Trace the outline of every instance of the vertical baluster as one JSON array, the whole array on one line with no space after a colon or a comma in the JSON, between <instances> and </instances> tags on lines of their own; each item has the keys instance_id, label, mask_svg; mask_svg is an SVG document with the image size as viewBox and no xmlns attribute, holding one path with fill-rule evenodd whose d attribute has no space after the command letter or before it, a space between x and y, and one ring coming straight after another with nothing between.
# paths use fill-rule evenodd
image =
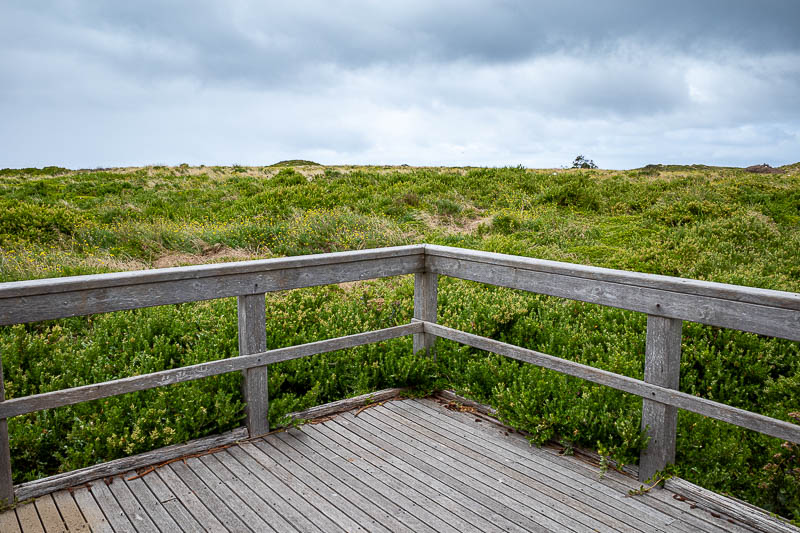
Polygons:
<instances>
[{"instance_id":1,"label":"vertical baluster","mask_svg":"<svg viewBox=\"0 0 800 533\"><path fill-rule=\"evenodd\" d=\"M648 315L644 377L645 382L667 388L678 389L680 372L682 320ZM666 465L675 461L677 418L677 408L649 400L644 399L642 410L642 429L647 431L650 438L647 448L640 453L639 480L644 481L651 478L657 471L664 469Z\"/></svg>"},{"instance_id":2,"label":"vertical baluster","mask_svg":"<svg viewBox=\"0 0 800 533\"><path fill-rule=\"evenodd\" d=\"M269 432L268 409L269 405L268 394L268 371L266 365L243 370L243 396L245 403L246 424L251 437L265 434ZM240 355L244 355L266 351L265 312L265 294L238 296L238 315L239 349Z\"/></svg>"},{"instance_id":3,"label":"vertical baluster","mask_svg":"<svg viewBox=\"0 0 800 533\"><path fill-rule=\"evenodd\" d=\"M437 319L438 279L438 275L430 272L415 273L414 308L414 318L435 323ZM413 348L414 354L424 349L427 355L435 355L434 347L435 345L435 336L430 334L421 333L413 335Z\"/></svg>"},{"instance_id":4,"label":"vertical baluster","mask_svg":"<svg viewBox=\"0 0 800 533\"><path fill-rule=\"evenodd\" d=\"M3 418L0 421L0 508L14 502L14 492L10 456L10 443L9 439L7 419ZM0 357L0 402L5 401L4 381L2 364L2 360Z\"/></svg>"}]
</instances>

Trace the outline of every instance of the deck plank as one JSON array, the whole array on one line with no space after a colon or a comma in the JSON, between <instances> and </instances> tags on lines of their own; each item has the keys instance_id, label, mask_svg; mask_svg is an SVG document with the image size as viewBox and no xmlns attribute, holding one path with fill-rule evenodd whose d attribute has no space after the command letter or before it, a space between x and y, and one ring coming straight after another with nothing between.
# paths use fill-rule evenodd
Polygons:
<instances>
[{"instance_id":1,"label":"deck plank","mask_svg":"<svg viewBox=\"0 0 800 533\"><path fill-rule=\"evenodd\" d=\"M366 434L350 424L342 425L337 418L324 426L357 445L378 459L379 464L388 464L404 475L405 482L418 491L423 492L449 511L450 519L465 523L460 528L466 530L506 530L513 531L518 529L517 525L494 512L490 512L487 518L477 501L460 492L456 487L461 488L469 494L469 487L461 486L459 482L439 472L435 472L416 461L412 457L384 447L386 443L370 439L371 435ZM481 495L471 494L480 500Z\"/></svg>"},{"instance_id":2,"label":"deck plank","mask_svg":"<svg viewBox=\"0 0 800 533\"><path fill-rule=\"evenodd\" d=\"M190 533L203 530L203 528L175 494L170 490L157 474L154 471L144 475L140 478L154 496L156 500L174 520L185 533Z\"/></svg>"},{"instance_id":3,"label":"deck plank","mask_svg":"<svg viewBox=\"0 0 800 533\"><path fill-rule=\"evenodd\" d=\"M392 504L397 506L396 516L402 518L408 522L415 531L431 530L443 533L457 533L456 529L450 524L424 506L420 506L414 500L414 496L422 496L382 470L376 467L356 453L351 452L327 436L315 426L305 425L302 430L311 440L308 445L358 479L363 479L363 483L369 488L373 488L377 495L372 497L378 500L382 497L389 500L388 509L392 509Z\"/></svg>"},{"instance_id":4,"label":"deck plank","mask_svg":"<svg viewBox=\"0 0 800 533\"><path fill-rule=\"evenodd\" d=\"M113 529L88 486L85 486L73 491L72 495L81 512L85 518L91 530L96 533L113 533Z\"/></svg>"},{"instance_id":5,"label":"deck plank","mask_svg":"<svg viewBox=\"0 0 800 533\"><path fill-rule=\"evenodd\" d=\"M313 476L320 483L319 490L326 493L330 501L368 531L383 531L388 533L405 529L401 523L361 496L338 479L333 478L330 474L307 458L300 454L277 436L273 435L268 438L254 441L254 444L267 454L279 453L285 457L287 463L303 469L309 476ZM290 441L297 437L293 435Z\"/></svg>"},{"instance_id":6,"label":"deck plank","mask_svg":"<svg viewBox=\"0 0 800 533\"><path fill-rule=\"evenodd\" d=\"M32 501L18 506L16 509L16 513L23 533L44 533L44 529L41 522L34 504Z\"/></svg>"},{"instance_id":7,"label":"deck plank","mask_svg":"<svg viewBox=\"0 0 800 533\"><path fill-rule=\"evenodd\" d=\"M350 494L356 497L358 501L355 505L361 505L364 510L372 506L384 525L392 531L419 531L423 525L420 521L408 516L401 507L348 471L343 468L345 461L333 461L330 456L326 456L308 445L314 444L310 437L303 431L299 431L290 437L284 433L275 434L275 438L286 446L287 453L291 453L293 458L304 458L304 462L312 465L316 465L324 472L323 476L328 486L340 485Z\"/></svg>"},{"instance_id":8,"label":"deck plank","mask_svg":"<svg viewBox=\"0 0 800 533\"><path fill-rule=\"evenodd\" d=\"M170 470L190 489L218 521L228 530L243 531L252 531L250 527L240 520L236 513L231 510L222 499L217 496L192 470L188 465L179 461L170 464L162 469L164 471Z\"/></svg>"},{"instance_id":9,"label":"deck plank","mask_svg":"<svg viewBox=\"0 0 800 533\"><path fill-rule=\"evenodd\" d=\"M455 467L474 477L481 484L494 486L498 491L515 500L516 504L524 508L535 509L551 520L558 521L564 516L571 516L580 523L579 528L599 529L605 531L642 532L657 533L657 529L643 523L637 529L615 517L608 510L595 508L597 502L584 502L575 494L569 495L558 491L551 485L523 475L490 456L483 455L470 448L450 440L419 424L417 420L403 417L388 409L372 409L361 415L378 429L408 444L424 455L441 457Z\"/></svg>"},{"instance_id":10,"label":"deck plank","mask_svg":"<svg viewBox=\"0 0 800 533\"><path fill-rule=\"evenodd\" d=\"M89 532L89 527L85 519L73 497L69 490L61 490L52 494L55 503L67 527L67 530L71 532Z\"/></svg>"},{"instance_id":11,"label":"deck plank","mask_svg":"<svg viewBox=\"0 0 800 533\"><path fill-rule=\"evenodd\" d=\"M13 508L2 512L0 512L0 531L4 532L13 533L21 533L20 527L16 512Z\"/></svg>"},{"instance_id":12,"label":"deck plank","mask_svg":"<svg viewBox=\"0 0 800 533\"><path fill-rule=\"evenodd\" d=\"M194 518L206 530L214 533L227 531L227 529L203 503L191 488L185 484L181 478L171 469L166 466L161 468L156 469L155 473L169 490L171 491Z\"/></svg>"},{"instance_id":13,"label":"deck plank","mask_svg":"<svg viewBox=\"0 0 800 533\"><path fill-rule=\"evenodd\" d=\"M123 476L114 479L114 481L108 487L120 506L124 510L129 521L133 524L135 529L144 533L159 533L159 530L130 489Z\"/></svg>"},{"instance_id":14,"label":"deck plank","mask_svg":"<svg viewBox=\"0 0 800 533\"><path fill-rule=\"evenodd\" d=\"M250 528L256 531L274 531L274 529L256 513L253 510L250 506L228 487L223 480L204 463L197 458L193 458L186 461L186 465L199 479L203 481L210 491L223 501L233 514Z\"/></svg>"},{"instance_id":15,"label":"deck plank","mask_svg":"<svg viewBox=\"0 0 800 533\"><path fill-rule=\"evenodd\" d=\"M60 514L52 497L53 496L49 494L34 501L34 503L45 531L47 533L66 533L66 526Z\"/></svg>"},{"instance_id":16,"label":"deck plank","mask_svg":"<svg viewBox=\"0 0 800 533\"><path fill-rule=\"evenodd\" d=\"M161 533L171 533L182 529L161 503L149 489L142 478L124 480L127 487L147 514L152 522L158 529Z\"/></svg>"},{"instance_id":17,"label":"deck plank","mask_svg":"<svg viewBox=\"0 0 800 533\"><path fill-rule=\"evenodd\" d=\"M639 488L638 481L611 470L600 476L600 469L593 469L585 463L569 457L556 456L544 448L538 449L531 446L523 436L517 434L503 435L500 431L494 432L484 423L476 425L484 432L477 438L466 425L471 419L462 414L449 411L431 400L424 399L417 402L400 405L396 408L421 412L420 416L445 425L456 434L478 446L491 446L492 452L516 461L526 459L518 464L536 468L565 483L573 483L580 488L590 486L597 491L596 496L598 500L614 506L631 517L652 521L674 530L690 532L699 531L719 532L744 531L730 524L712 523L668 505L648 494L635 498L627 496L629 490Z\"/></svg>"},{"instance_id":18,"label":"deck plank","mask_svg":"<svg viewBox=\"0 0 800 533\"><path fill-rule=\"evenodd\" d=\"M685 533L754 533L754 528L675 499L669 488L631 497L628 492L641 486L637 479L613 469L602 473L596 458L576 452L575 458L561 455L555 447L532 447L523 435L483 415L447 409L432 399L390 401L285 431L243 441L223 449L146 469L141 476L132 473L45 495L0 514L0 533L147 531L152 533L210 531L269 531L315 533L332 531L409 532L527 531L571 533L598 532L648 533L670 532Z\"/></svg>"}]
</instances>

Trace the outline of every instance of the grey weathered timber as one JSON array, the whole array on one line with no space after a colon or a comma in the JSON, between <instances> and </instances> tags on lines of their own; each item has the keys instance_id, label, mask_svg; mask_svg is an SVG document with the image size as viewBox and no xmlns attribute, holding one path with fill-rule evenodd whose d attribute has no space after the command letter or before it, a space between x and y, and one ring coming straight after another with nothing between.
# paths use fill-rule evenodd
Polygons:
<instances>
[{"instance_id":1,"label":"grey weathered timber","mask_svg":"<svg viewBox=\"0 0 800 533\"><path fill-rule=\"evenodd\" d=\"M50 279L0 283L0 325L14 324L106 312L253 294L408 274L423 271L424 259L421 245L402 247L231 263Z\"/></svg>"},{"instance_id":2,"label":"grey weathered timber","mask_svg":"<svg viewBox=\"0 0 800 533\"><path fill-rule=\"evenodd\" d=\"M436 396L437 396L448 401L452 401L465 406L474 408L476 411L489 416L497 416L497 411L492 407L463 397L450 390L436 391Z\"/></svg>"},{"instance_id":3,"label":"grey weathered timber","mask_svg":"<svg viewBox=\"0 0 800 533\"><path fill-rule=\"evenodd\" d=\"M16 512L12 511L4 512L0 511L0 531L7 533L21 533L19 523L17 519Z\"/></svg>"},{"instance_id":4,"label":"grey weathered timber","mask_svg":"<svg viewBox=\"0 0 800 533\"><path fill-rule=\"evenodd\" d=\"M14 493L11 464L10 459L10 446L7 419L7 416L0 415L0 509L7 505L14 503ZM5 404L5 394L2 361L2 354L0 354L0 408Z\"/></svg>"},{"instance_id":5,"label":"grey weathered timber","mask_svg":"<svg viewBox=\"0 0 800 533\"><path fill-rule=\"evenodd\" d=\"M779 293L786 296L771 298L767 294L778 291L765 291L762 303L752 303L758 298L752 297L746 301L722 298L738 287L733 286L714 297L677 291L683 287L679 278L667 278L675 280L674 289L654 288L647 285L637 285L526 269L523 263L516 267L491 264L481 261L435 256L426 256L426 267L440 274L458 278L549 295L663 316L794 340L800 340L800 311L796 307L792 295L799 301L800 296L792 293Z\"/></svg>"},{"instance_id":6,"label":"grey weathered timber","mask_svg":"<svg viewBox=\"0 0 800 533\"><path fill-rule=\"evenodd\" d=\"M246 424L251 438L269 432L269 425L268 412L269 407L268 392L268 367L264 365L243 370L242 390L245 407ZM265 294L238 296L238 342L240 356L266 352L265 307Z\"/></svg>"},{"instance_id":7,"label":"grey weathered timber","mask_svg":"<svg viewBox=\"0 0 800 533\"><path fill-rule=\"evenodd\" d=\"M299 345L271 350L266 352L220 360L111 381L7 400L0 403L0 418L10 417L51 408L69 405L102 398L178 383L317 354L346 349L405 336L422 331L423 327L421 321L409 324Z\"/></svg>"},{"instance_id":8,"label":"grey weathered timber","mask_svg":"<svg viewBox=\"0 0 800 533\"><path fill-rule=\"evenodd\" d=\"M17 485L15 491L17 499L21 501L40 496L61 489L79 485L101 478L120 474L138 468L201 452L238 441L247 438L247 428L239 428L230 432L192 440L182 444L173 445L131 456L88 467Z\"/></svg>"},{"instance_id":9,"label":"grey weathered timber","mask_svg":"<svg viewBox=\"0 0 800 533\"><path fill-rule=\"evenodd\" d=\"M760 531L782 533L798 533L799 529L779 517L774 516L746 502L717 494L680 478L671 478L665 482L665 488L688 499L699 508L726 516Z\"/></svg>"},{"instance_id":10,"label":"grey weathered timber","mask_svg":"<svg viewBox=\"0 0 800 533\"><path fill-rule=\"evenodd\" d=\"M67 529L65 524L59 512L51 495L47 495L34 502L37 511L46 533L66 533Z\"/></svg>"},{"instance_id":11,"label":"grey weathered timber","mask_svg":"<svg viewBox=\"0 0 800 533\"><path fill-rule=\"evenodd\" d=\"M365 406L375 402L379 402L398 397L409 390L406 388L390 388L374 392L328 403L310 408L302 411L290 413L286 416L291 419L300 420L311 420L332 415L338 413Z\"/></svg>"},{"instance_id":12,"label":"grey weathered timber","mask_svg":"<svg viewBox=\"0 0 800 533\"><path fill-rule=\"evenodd\" d=\"M431 272L415 273L414 298L414 318L420 320L435 323L437 319L438 285L438 275ZM423 349L428 356L435 356L435 336L423 333L414 334L413 341L413 350L416 354Z\"/></svg>"},{"instance_id":13,"label":"grey weathered timber","mask_svg":"<svg viewBox=\"0 0 800 533\"><path fill-rule=\"evenodd\" d=\"M89 528L78 506L69 491L63 490L52 494L55 503L69 531L74 532L89 533Z\"/></svg>"},{"instance_id":14,"label":"grey weathered timber","mask_svg":"<svg viewBox=\"0 0 800 533\"><path fill-rule=\"evenodd\" d=\"M425 244L426 269L430 270L428 261L434 258L443 257L485 263L489 266L501 266L598 281L602 281L663 290L691 295L706 296L734 301L746 302L788 309L800 310L800 294L796 293L668 276L643 273L561 262L497 253L436 245Z\"/></svg>"},{"instance_id":15,"label":"grey weathered timber","mask_svg":"<svg viewBox=\"0 0 800 533\"><path fill-rule=\"evenodd\" d=\"M87 522L91 524L91 531L101 533L112 533L113 529L111 525L100 508L89 487L84 486L73 491L73 496L76 502Z\"/></svg>"},{"instance_id":16,"label":"grey weathered timber","mask_svg":"<svg viewBox=\"0 0 800 533\"><path fill-rule=\"evenodd\" d=\"M28 502L20 505L16 508L16 512L21 528L24 533L44 533L44 529L39 518L33 502Z\"/></svg>"},{"instance_id":17,"label":"grey weathered timber","mask_svg":"<svg viewBox=\"0 0 800 533\"><path fill-rule=\"evenodd\" d=\"M648 315L644 375L644 381L667 389L678 389L680 371L682 320L659 317ZM647 446L640 454L639 471L639 480L644 482L653 477L656 472L664 469L667 465L675 462L677 419L677 407L657 402L644 398L642 410L642 429L650 437Z\"/></svg>"},{"instance_id":18,"label":"grey weathered timber","mask_svg":"<svg viewBox=\"0 0 800 533\"><path fill-rule=\"evenodd\" d=\"M775 419L769 417L645 382L553 356L464 332L436 324L424 323L425 330L438 336L483 350L509 357L623 391L664 404L670 405L788 441L800 443L800 425Z\"/></svg>"}]
</instances>

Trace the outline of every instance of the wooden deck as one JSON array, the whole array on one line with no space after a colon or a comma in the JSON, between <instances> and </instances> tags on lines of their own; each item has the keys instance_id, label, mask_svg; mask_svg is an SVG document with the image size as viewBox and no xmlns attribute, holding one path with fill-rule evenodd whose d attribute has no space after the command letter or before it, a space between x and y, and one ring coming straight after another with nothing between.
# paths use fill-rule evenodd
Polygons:
<instances>
[{"instance_id":1,"label":"wooden deck","mask_svg":"<svg viewBox=\"0 0 800 533\"><path fill-rule=\"evenodd\" d=\"M242 442L204 454L49 494L0 514L0 532L103 531L281 531L317 532L340 531L437 531L441 532L494 531L582 532L587 531L664 532L741 532L757 530L717 513L707 511L665 488L632 497L628 492L641 486L633 477L611 470L602 475L598 465L574 456L561 456L555 448L532 448L524 438L478 414L450 409L431 399L394 401L359 411L351 411L320 422Z\"/></svg>"}]
</instances>

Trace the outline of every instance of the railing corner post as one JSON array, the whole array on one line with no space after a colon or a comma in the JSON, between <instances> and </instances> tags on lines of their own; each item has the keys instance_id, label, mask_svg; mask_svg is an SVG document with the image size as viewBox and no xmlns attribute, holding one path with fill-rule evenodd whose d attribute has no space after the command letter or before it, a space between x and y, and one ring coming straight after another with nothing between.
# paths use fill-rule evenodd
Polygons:
<instances>
[{"instance_id":1,"label":"railing corner post","mask_svg":"<svg viewBox=\"0 0 800 533\"><path fill-rule=\"evenodd\" d=\"M415 273L414 300L414 318L428 322L436 323L437 319L438 289L438 274L430 272ZM422 350L429 356L435 357L435 336L428 333L418 333L413 335L413 350L415 354Z\"/></svg>"},{"instance_id":2,"label":"railing corner post","mask_svg":"<svg viewBox=\"0 0 800 533\"><path fill-rule=\"evenodd\" d=\"M681 349L682 320L649 315L647 321L647 330L644 375L645 382L671 389L679 389ZM677 421L677 408L647 399L643 399L642 414L642 429L649 437L648 447L641 452L639 464L639 480L643 483L675 460Z\"/></svg>"},{"instance_id":3,"label":"railing corner post","mask_svg":"<svg viewBox=\"0 0 800 533\"><path fill-rule=\"evenodd\" d=\"M10 445L7 420L5 417L0 420L0 510L9 505L14 503L15 498L10 456ZM2 364L2 360L0 357L0 402L5 401L4 381Z\"/></svg>"},{"instance_id":4,"label":"railing corner post","mask_svg":"<svg viewBox=\"0 0 800 533\"><path fill-rule=\"evenodd\" d=\"M246 424L250 437L266 434L269 430L269 424L268 411L269 407L268 388L268 367L264 365L243 370L243 398L245 405ZM240 355L258 353L266 351L266 340L265 293L238 296L238 316L239 350Z\"/></svg>"}]
</instances>

